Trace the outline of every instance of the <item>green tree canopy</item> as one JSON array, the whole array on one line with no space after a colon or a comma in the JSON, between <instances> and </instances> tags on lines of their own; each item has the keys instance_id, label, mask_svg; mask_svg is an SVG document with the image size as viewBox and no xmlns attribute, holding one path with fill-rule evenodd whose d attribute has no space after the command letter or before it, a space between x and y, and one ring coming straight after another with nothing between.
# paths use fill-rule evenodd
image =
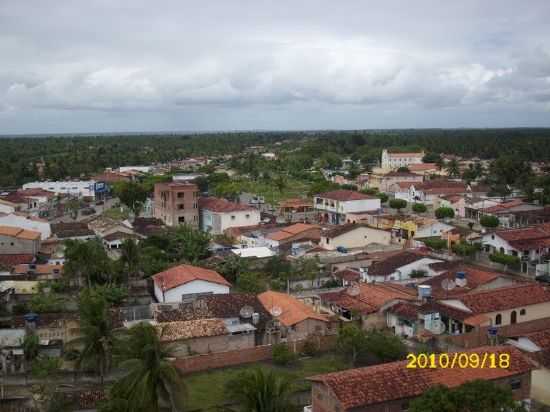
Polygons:
<instances>
[{"instance_id":1,"label":"green tree canopy","mask_svg":"<svg viewBox=\"0 0 550 412\"><path fill-rule=\"evenodd\" d=\"M407 206L407 201L403 199L391 199L389 202L389 206L393 209L395 209L399 211Z\"/></svg>"},{"instance_id":2,"label":"green tree canopy","mask_svg":"<svg viewBox=\"0 0 550 412\"><path fill-rule=\"evenodd\" d=\"M439 207L439 208L435 210L435 216L439 219L450 218L454 218L455 213L453 209L449 207Z\"/></svg>"},{"instance_id":3,"label":"green tree canopy","mask_svg":"<svg viewBox=\"0 0 550 412\"><path fill-rule=\"evenodd\" d=\"M121 203L125 205L133 212L135 216L138 216L147 198L148 193L144 186L136 182L128 182L125 181L121 182L117 182L114 186L113 191L115 195L119 198Z\"/></svg>"},{"instance_id":4,"label":"green tree canopy","mask_svg":"<svg viewBox=\"0 0 550 412\"><path fill-rule=\"evenodd\" d=\"M480 223L483 227L490 228L494 228L498 227L499 223L499 219L495 216L489 215L485 215L480 218Z\"/></svg>"},{"instance_id":5,"label":"green tree canopy","mask_svg":"<svg viewBox=\"0 0 550 412\"><path fill-rule=\"evenodd\" d=\"M427 210L427 206L421 203L414 203L412 206L412 210L417 213L425 213Z\"/></svg>"}]
</instances>

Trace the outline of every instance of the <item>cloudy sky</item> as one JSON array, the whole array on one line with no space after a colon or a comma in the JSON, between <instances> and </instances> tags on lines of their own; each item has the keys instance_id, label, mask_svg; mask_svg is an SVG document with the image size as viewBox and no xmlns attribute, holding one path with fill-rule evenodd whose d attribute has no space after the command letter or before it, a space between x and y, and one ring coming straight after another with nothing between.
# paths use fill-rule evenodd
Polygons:
<instances>
[{"instance_id":1,"label":"cloudy sky","mask_svg":"<svg viewBox=\"0 0 550 412\"><path fill-rule=\"evenodd\" d=\"M0 134L21 133L204 130L442 127L483 127L550 126L550 0L483 0L444 1L440 0L329 1L289 0L203 0L199 1L101 0L0 0Z\"/></svg>"}]
</instances>

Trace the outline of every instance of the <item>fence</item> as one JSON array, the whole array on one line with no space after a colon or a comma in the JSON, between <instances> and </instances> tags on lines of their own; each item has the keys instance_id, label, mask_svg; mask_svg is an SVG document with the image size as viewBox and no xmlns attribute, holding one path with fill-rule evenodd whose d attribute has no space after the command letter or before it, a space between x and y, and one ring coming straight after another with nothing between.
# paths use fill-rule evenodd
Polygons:
<instances>
[{"instance_id":1,"label":"fence","mask_svg":"<svg viewBox=\"0 0 550 412\"><path fill-rule=\"evenodd\" d=\"M186 373L190 373L213 369L271 360L273 345L264 345L251 348L238 350L191 356L174 360L176 366ZM333 349L336 344L337 336L317 336L312 338L317 342L318 351L327 351ZM298 353L302 351L306 340L301 340L286 343L293 352Z\"/></svg>"}]
</instances>

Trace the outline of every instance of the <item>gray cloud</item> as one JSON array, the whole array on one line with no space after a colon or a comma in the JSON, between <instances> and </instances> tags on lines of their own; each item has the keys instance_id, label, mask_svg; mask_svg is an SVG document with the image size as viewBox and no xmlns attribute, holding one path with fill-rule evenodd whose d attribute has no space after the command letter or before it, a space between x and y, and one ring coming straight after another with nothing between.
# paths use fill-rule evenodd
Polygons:
<instances>
[{"instance_id":1,"label":"gray cloud","mask_svg":"<svg viewBox=\"0 0 550 412\"><path fill-rule=\"evenodd\" d=\"M59 1L53 2L4 0L0 5L0 130L11 132L70 130L113 130L170 129L362 127L503 126L518 118L518 125L550 125L543 115L550 110L550 5L544 0L530 2L528 8L516 1L467 1L457 4L428 1L347 2L340 4L327 1L253 1L223 2L163 1L156 5L145 1L111 2L106 0L85 2ZM478 112L488 113L480 122ZM499 119L499 113L507 113L507 119Z\"/></svg>"}]
</instances>

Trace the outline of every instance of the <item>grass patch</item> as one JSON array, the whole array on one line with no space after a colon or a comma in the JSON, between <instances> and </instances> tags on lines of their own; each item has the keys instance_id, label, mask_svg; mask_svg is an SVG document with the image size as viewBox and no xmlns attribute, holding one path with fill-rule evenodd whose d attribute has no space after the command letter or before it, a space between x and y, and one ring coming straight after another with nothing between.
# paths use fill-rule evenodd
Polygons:
<instances>
[{"instance_id":1,"label":"grass patch","mask_svg":"<svg viewBox=\"0 0 550 412\"><path fill-rule=\"evenodd\" d=\"M292 198L302 197L306 195L310 188L310 184L302 180L288 178L285 188L280 192L274 184L265 182L240 179L233 181L239 185L241 191L244 192L254 193L264 197L266 202L272 204L276 204L281 200Z\"/></svg>"},{"instance_id":2,"label":"grass patch","mask_svg":"<svg viewBox=\"0 0 550 412\"><path fill-rule=\"evenodd\" d=\"M129 209L123 206L119 206L121 207L115 207L108 209L103 212L103 215L109 218L116 220L123 221L129 218Z\"/></svg>"},{"instance_id":3,"label":"grass patch","mask_svg":"<svg viewBox=\"0 0 550 412\"><path fill-rule=\"evenodd\" d=\"M221 405L225 402L225 388L226 384L236 377L237 374L243 371L259 367L272 369L291 378L295 383L296 391L309 390L310 384L303 378L319 374L327 373L350 368L350 364L335 354L327 353L316 357L304 359L299 361L295 364L287 367L276 366L271 363L265 362L196 373L187 376L185 380L187 385L189 398L188 409L192 411L198 409L207 410L216 406Z\"/></svg>"}]
</instances>

